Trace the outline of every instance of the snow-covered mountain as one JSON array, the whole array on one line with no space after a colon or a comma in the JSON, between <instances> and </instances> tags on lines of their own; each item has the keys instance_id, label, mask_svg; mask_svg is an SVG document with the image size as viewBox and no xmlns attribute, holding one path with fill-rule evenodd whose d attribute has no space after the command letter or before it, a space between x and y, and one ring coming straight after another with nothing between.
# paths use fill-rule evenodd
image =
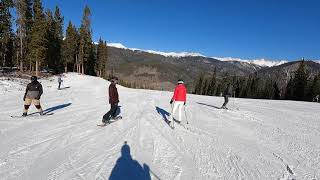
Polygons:
<instances>
[{"instance_id":1,"label":"snow-covered mountain","mask_svg":"<svg viewBox=\"0 0 320 180\"><path fill-rule=\"evenodd\" d=\"M260 59L246 60L238 58L226 57L223 58L219 57L213 57L213 58L223 61L231 62L234 61L246 63L253 64L264 67L271 67L280 65L289 62L284 60L276 61L268 60L264 59Z\"/></svg>"},{"instance_id":2,"label":"snow-covered mountain","mask_svg":"<svg viewBox=\"0 0 320 180\"><path fill-rule=\"evenodd\" d=\"M136 51L140 51L147 52L149 53L162 55L168 57L189 57L187 56L193 57L198 56L202 57L211 58L202 54L193 52L165 52L150 50L145 50L134 48L129 48L120 43L108 43L108 47L109 46L117 48L126 49ZM274 61L263 59L246 60L238 58L224 57L210 57L221 61L231 62L233 61L242 62L243 62L243 64L247 63L257 65L263 67L268 67L277 66L287 62L287 61L282 60L280 61Z\"/></svg>"},{"instance_id":3,"label":"snow-covered mountain","mask_svg":"<svg viewBox=\"0 0 320 180\"><path fill-rule=\"evenodd\" d=\"M53 114L49 116L40 116L36 115L24 118L11 118L10 115L20 115L23 107L22 99L26 81L17 79L0 78L0 97L2 104L0 111L0 179L28 179L32 180L53 179L78 179L95 180L116 179L151 180L167 179L184 180L241 179L320 179L319 163L320 145L319 139L320 135L319 104L308 102L280 101L245 99L231 99L228 106L231 110L224 110L218 109L223 102L223 98L188 94L186 112L189 124L186 124L186 119L183 112L183 123L175 125L175 129L171 129L165 121L171 113L169 102L173 92L129 89L119 86L120 106L120 113L124 118L104 127L97 127L96 124L100 123L103 115L109 109L107 94L109 82L100 78L81 75L74 73L67 73L63 78L65 87L61 90L57 90L57 77L51 77L47 79L40 79L44 90L41 100L45 112ZM29 113L33 113L37 110L32 106Z\"/></svg>"},{"instance_id":4,"label":"snow-covered mountain","mask_svg":"<svg viewBox=\"0 0 320 180\"><path fill-rule=\"evenodd\" d=\"M128 48L122 44L120 43L108 43L108 46L119 48L132 50L135 51L139 51L148 52L148 53L161 55L167 57L181 57L196 56L200 56L205 57L205 56L199 53L189 52L165 52L150 50L145 50L134 48Z\"/></svg>"}]
</instances>

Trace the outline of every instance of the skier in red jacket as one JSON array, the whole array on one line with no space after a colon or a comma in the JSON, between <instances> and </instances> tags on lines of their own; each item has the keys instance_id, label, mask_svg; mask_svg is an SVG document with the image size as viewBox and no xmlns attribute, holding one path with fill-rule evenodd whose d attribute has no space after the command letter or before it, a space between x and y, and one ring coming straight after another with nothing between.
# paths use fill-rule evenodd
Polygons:
<instances>
[{"instance_id":1,"label":"skier in red jacket","mask_svg":"<svg viewBox=\"0 0 320 180\"><path fill-rule=\"evenodd\" d=\"M176 109L179 108L179 117L178 121L181 122L181 114L183 105L187 104L186 103L186 97L187 91L185 86L183 80L178 80L177 85L175 88L173 97L172 98L170 102L171 105L173 102L173 107L171 117L170 116L169 121L171 121L173 120Z\"/></svg>"}]
</instances>

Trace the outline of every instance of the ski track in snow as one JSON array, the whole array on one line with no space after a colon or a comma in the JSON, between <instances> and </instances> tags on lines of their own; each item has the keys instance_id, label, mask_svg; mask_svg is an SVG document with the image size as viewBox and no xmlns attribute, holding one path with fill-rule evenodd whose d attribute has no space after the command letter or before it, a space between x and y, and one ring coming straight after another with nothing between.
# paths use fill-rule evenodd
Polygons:
<instances>
[{"instance_id":1,"label":"ski track in snow","mask_svg":"<svg viewBox=\"0 0 320 180\"><path fill-rule=\"evenodd\" d=\"M50 179L93 179L100 180L109 178L112 173L121 154L121 149L126 141L130 148L130 153L132 160L138 163L142 169L149 169L150 179L172 179L176 180L197 179L320 179L320 104L304 102L239 99L231 99L229 103L230 110L225 110L214 108L222 104L224 98L193 95L188 95L187 112L189 124L184 121L180 124L175 123L175 128L171 129L164 119L170 112L170 99L173 92L166 92L130 89L118 86L120 98L121 114L124 118L104 127L96 127L102 117L109 109L107 94L109 82L99 78L69 73L64 76L64 85L70 87L57 91L56 86L56 77L40 80L44 89L44 94L41 100L44 109L48 109L54 115L41 117L36 115L24 118L11 118L10 115L20 115L23 107L22 97L24 81L1 79L0 88L0 97L4 104L0 109L0 179ZM36 112L36 108L30 107L30 113Z\"/></svg>"}]
</instances>

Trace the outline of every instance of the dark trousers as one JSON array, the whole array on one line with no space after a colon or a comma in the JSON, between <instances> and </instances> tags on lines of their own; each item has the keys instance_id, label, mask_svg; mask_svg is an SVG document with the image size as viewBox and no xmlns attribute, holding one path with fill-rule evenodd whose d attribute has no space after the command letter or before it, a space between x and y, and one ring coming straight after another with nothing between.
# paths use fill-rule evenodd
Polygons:
<instances>
[{"instance_id":1,"label":"dark trousers","mask_svg":"<svg viewBox=\"0 0 320 180\"><path fill-rule=\"evenodd\" d=\"M224 95L224 99L225 101L223 105L223 107L226 107L227 103L228 105L230 95Z\"/></svg>"},{"instance_id":2,"label":"dark trousers","mask_svg":"<svg viewBox=\"0 0 320 180\"><path fill-rule=\"evenodd\" d=\"M117 104L111 104L111 108L110 109L103 117L103 118L102 122L106 123L106 122L110 120L110 119L115 117L117 112L118 106Z\"/></svg>"},{"instance_id":3,"label":"dark trousers","mask_svg":"<svg viewBox=\"0 0 320 180\"><path fill-rule=\"evenodd\" d=\"M57 83L59 84L58 87L59 90L61 86L61 82Z\"/></svg>"}]
</instances>

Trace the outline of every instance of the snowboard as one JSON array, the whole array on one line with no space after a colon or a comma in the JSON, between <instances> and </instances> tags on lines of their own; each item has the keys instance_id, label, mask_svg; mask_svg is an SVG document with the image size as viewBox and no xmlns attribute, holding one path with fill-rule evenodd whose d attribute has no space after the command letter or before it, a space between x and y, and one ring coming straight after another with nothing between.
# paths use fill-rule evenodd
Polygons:
<instances>
[{"instance_id":1,"label":"snowboard","mask_svg":"<svg viewBox=\"0 0 320 180\"><path fill-rule=\"evenodd\" d=\"M11 115L10 117L15 118L24 118L36 116L36 117L49 116L55 114L53 113L46 113L41 116L37 113L34 113L30 114L26 116L18 115L20 116L15 115Z\"/></svg>"},{"instance_id":2,"label":"snowboard","mask_svg":"<svg viewBox=\"0 0 320 180\"><path fill-rule=\"evenodd\" d=\"M104 127L112 123L117 121L118 120L122 119L122 116L118 116L114 118L111 119L111 121L110 119L108 123L97 124L97 126L102 127Z\"/></svg>"}]
</instances>

